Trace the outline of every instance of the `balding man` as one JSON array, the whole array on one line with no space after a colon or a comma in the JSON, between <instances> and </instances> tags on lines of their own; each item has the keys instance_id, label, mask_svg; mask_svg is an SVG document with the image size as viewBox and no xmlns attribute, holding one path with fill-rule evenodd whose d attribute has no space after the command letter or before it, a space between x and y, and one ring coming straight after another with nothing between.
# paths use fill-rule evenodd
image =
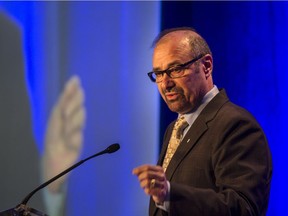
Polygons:
<instances>
[{"instance_id":1,"label":"balding man","mask_svg":"<svg viewBox=\"0 0 288 216\"><path fill-rule=\"evenodd\" d=\"M159 92L171 111L178 113L178 119L170 124L165 133L163 145L157 165L142 165L133 170L146 194L151 196L149 211L149 215L198 216L240 216L258 215L264 216L267 210L272 170L270 151L263 131L252 115L247 111L229 101L224 89L218 89L212 80L213 61L212 54L206 42L194 29L185 27L164 30L154 41L153 64L153 71L148 74L151 80L157 84Z\"/></svg>"}]
</instances>

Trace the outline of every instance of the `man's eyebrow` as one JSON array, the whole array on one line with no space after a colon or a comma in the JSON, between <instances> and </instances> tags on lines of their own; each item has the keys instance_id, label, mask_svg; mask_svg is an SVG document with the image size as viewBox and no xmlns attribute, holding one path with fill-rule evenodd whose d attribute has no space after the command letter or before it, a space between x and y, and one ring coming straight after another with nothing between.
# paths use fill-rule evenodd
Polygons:
<instances>
[{"instance_id":1,"label":"man's eyebrow","mask_svg":"<svg viewBox=\"0 0 288 216\"><path fill-rule=\"evenodd\" d=\"M170 63L169 63L167 68L163 70L159 70L161 69L159 67L153 68L153 71L157 72L158 71L159 72L164 71L172 67L177 66L181 64L179 61L180 60L176 60L174 61Z\"/></svg>"}]
</instances>

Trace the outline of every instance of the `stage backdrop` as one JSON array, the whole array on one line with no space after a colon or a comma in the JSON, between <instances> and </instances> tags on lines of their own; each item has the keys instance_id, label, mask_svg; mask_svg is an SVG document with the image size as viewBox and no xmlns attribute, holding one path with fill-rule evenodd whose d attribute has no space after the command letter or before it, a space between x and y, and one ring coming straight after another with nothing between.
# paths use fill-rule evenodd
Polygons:
<instances>
[{"instance_id":1,"label":"stage backdrop","mask_svg":"<svg viewBox=\"0 0 288 216\"><path fill-rule=\"evenodd\" d=\"M288 210L287 206L288 202L287 196L288 192L288 175L287 171L288 157L288 143L286 136L288 129L287 125L288 115L286 110L288 105L287 89L288 77L288 70L285 66L288 59L288 2L280 1L224 1L220 2L216 1L197 1L175 2L166 1L162 3L162 28L181 26L192 26L201 33L210 45L214 56L214 70L213 74L214 80L217 86L226 88L228 95L232 101L246 108L255 116L262 126L267 136L272 153L273 165L273 175L269 209L267 215L272 216L277 216L288 215ZM168 116L173 117L162 103L161 110L161 132L169 122L165 122Z\"/></svg>"},{"instance_id":2,"label":"stage backdrop","mask_svg":"<svg viewBox=\"0 0 288 216\"><path fill-rule=\"evenodd\" d=\"M175 116L158 104L160 100L155 87L147 78L146 72L151 69L151 54L150 43L161 28L192 25L206 38L214 54L214 78L217 86L226 88L228 94L232 101L245 107L252 112L259 121L267 135L272 153L274 170L269 211L267 215L272 216L288 215L287 200L286 196L288 192L287 155L288 150L286 138L288 116L286 110L288 99L285 92L288 81L288 72L285 66L287 59L288 39L288 3L268 1L262 2L161 2L117 2L0 2L0 9L10 21L16 24L22 33L26 83L30 99L34 137L40 156L43 152L43 141L48 118L52 107L56 102L65 82L74 74L79 75L86 95L85 103L87 111L87 119L84 133L85 137L81 158L86 157L104 148L111 143L118 142L122 145L120 151L112 155L106 155L89 162L71 173L67 184L66 215L147 215L148 199L139 187L137 180L131 173L132 168L143 163L156 163L159 140L163 134L165 127ZM29 177L33 173L26 173L18 184L26 180L30 181ZM10 84L11 89L18 88L16 84ZM5 206L0 204L0 210L9 208ZM11 205L19 203L18 196L14 204L11 200ZM158 106L161 113L161 119L158 114Z\"/></svg>"},{"instance_id":3,"label":"stage backdrop","mask_svg":"<svg viewBox=\"0 0 288 216\"><path fill-rule=\"evenodd\" d=\"M156 87L150 82L146 73L151 69L151 42L159 31L160 8L158 2L103 2L72 2L41 1L37 2L0 2L1 12L12 22L16 24L22 33L23 50L25 61L25 71L30 99L34 134L40 156L43 152L44 146L43 142L47 123L52 107L56 102L65 82L73 75L78 75L81 79L85 95L85 103L87 114L84 136L84 145L80 159L84 158L104 149L109 145L116 142L120 143L121 149L113 155L104 155L86 163L72 172L67 183L66 214L70 216L89 215L148 215L148 198L143 192L136 177L132 175L132 169L144 163L156 163L158 151L158 116L159 98ZM32 181L29 177L32 170L16 182L24 185L23 181ZM20 200L16 196L10 207L14 207ZM0 204L0 211L9 207ZM9 196L1 191L1 196ZM18 87L12 83L13 89ZM21 152L26 155L30 152ZM8 163L5 169L9 169Z\"/></svg>"}]
</instances>

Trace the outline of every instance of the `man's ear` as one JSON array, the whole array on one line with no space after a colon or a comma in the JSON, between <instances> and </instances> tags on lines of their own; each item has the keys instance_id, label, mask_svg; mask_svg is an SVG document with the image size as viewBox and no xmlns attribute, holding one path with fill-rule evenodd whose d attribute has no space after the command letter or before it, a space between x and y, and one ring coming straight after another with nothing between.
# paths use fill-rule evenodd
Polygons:
<instances>
[{"instance_id":1,"label":"man's ear","mask_svg":"<svg viewBox=\"0 0 288 216\"><path fill-rule=\"evenodd\" d=\"M211 55L209 54L208 54L204 56L202 60L203 67L206 79L210 76L211 76L213 69L213 59Z\"/></svg>"}]
</instances>

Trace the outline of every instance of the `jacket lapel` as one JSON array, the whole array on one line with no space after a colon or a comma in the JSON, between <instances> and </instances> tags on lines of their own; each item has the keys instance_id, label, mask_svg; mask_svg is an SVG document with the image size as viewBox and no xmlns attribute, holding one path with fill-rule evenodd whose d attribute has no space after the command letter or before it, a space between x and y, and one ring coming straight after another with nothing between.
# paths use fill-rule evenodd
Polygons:
<instances>
[{"instance_id":1,"label":"jacket lapel","mask_svg":"<svg viewBox=\"0 0 288 216\"><path fill-rule=\"evenodd\" d=\"M225 103L229 101L229 100L224 89L221 89L219 93L211 100L200 114L191 127L180 144L169 164L166 171L166 177L168 181L170 181L176 169L185 157L193 148L197 143L200 137L209 129L207 123L212 120L216 115L218 111ZM164 139L163 145L159 156L158 165L162 165L166 152L167 148L172 132L175 121L169 125L165 134ZM153 201L150 200L150 215L156 215L157 209Z\"/></svg>"},{"instance_id":2,"label":"jacket lapel","mask_svg":"<svg viewBox=\"0 0 288 216\"><path fill-rule=\"evenodd\" d=\"M157 164L161 166L163 162L169 142L172 132L174 125L176 121L176 120L169 124L169 125L166 131L164 136L163 143L159 157Z\"/></svg>"},{"instance_id":3,"label":"jacket lapel","mask_svg":"<svg viewBox=\"0 0 288 216\"><path fill-rule=\"evenodd\" d=\"M212 120L216 115L218 111L228 100L225 90L221 90L219 94L214 97L207 105L197 118L185 136L172 158L167 168L166 172L166 176L167 180L171 180L172 177L175 171L181 162L185 157L193 148L197 143L199 139L208 129L208 122ZM161 165L165 154L169 140L165 142L165 150L161 149L165 152L161 152ZM171 137L171 131L170 135Z\"/></svg>"},{"instance_id":4,"label":"jacket lapel","mask_svg":"<svg viewBox=\"0 0 288 216\"><path fill-rule=\"evenodd\" d=\"M195 120L195 122L191 127L182 141L177 149L170 162L167 168L166 172L166 176L167 180L171 180L172 177L176 169L180 163L185 157L192 149L193 147L197 142L197 141L208 128L207 127L206 122L201 119L197 118L197 123Z\"/></svg>"}]
</instances>

